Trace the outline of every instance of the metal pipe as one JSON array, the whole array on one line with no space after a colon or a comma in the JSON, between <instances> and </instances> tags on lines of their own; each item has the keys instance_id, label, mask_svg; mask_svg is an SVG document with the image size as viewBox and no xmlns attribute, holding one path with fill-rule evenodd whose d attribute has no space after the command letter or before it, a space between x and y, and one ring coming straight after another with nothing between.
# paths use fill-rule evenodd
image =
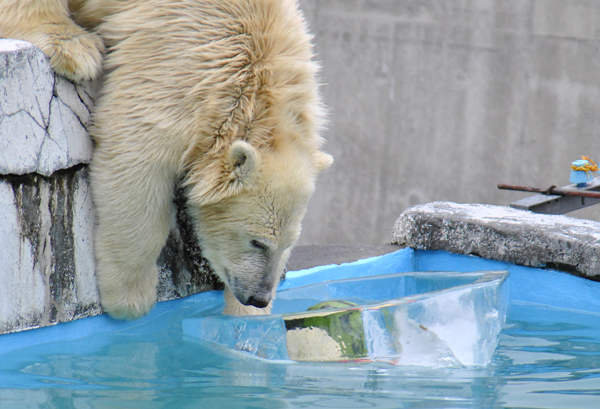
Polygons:
<instances>
[{"instance_id":1,"label":"metal pipe","mask_svg":"<svg viewBox=\"0 0 600 409\"><path fill-rule=\"evenodd\" d=\"M531 192L539 193L547 195L573 196L593 198L600 198L600 192L580 191L560 189L554 185L547 188L542 188L522 186L517 185L499 184L497 188L504 190L509 190Z\"/></svg>"}]
</instances>

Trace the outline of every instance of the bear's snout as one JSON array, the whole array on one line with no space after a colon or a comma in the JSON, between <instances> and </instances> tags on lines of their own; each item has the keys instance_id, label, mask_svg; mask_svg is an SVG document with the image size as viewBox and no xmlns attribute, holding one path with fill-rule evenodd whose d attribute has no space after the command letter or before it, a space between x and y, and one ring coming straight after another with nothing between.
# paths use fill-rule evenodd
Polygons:
<instances>
[{"instance_id":1,"label":"bear's snout","mask_svg":"<svg viewBox=\"0 0 600 409\"><path fill-rule=\"evenodd\" d=\"M253 306L259 308L264 308L268 306L270 301L270 296L268 300L266 297L255 296L251 296L247 301L247 305Z\"/></svg>"}]
</instances>

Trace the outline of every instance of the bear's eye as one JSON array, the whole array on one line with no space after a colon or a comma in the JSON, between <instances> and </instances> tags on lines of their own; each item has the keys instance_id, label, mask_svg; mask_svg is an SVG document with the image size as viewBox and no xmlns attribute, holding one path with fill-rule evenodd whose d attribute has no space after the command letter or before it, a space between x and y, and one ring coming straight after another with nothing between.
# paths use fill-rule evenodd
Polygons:
<instances>
[{"instance_id":1,"label":"bear's eye","mask_svg":"<svg viewBox=\"0 0 600 409\"><path fill-rule=\"evenodd\" d=\"M259 242L261 241L253 240L250 243L252 247L261 251L266 252L270 249L265 245L266 244Z\"/></svg>"}]
</instances>

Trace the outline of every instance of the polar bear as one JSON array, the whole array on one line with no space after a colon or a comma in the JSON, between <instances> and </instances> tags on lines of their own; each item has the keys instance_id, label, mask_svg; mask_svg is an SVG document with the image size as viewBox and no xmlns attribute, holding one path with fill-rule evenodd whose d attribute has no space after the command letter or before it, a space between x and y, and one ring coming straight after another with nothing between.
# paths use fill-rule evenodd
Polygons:
<instances>
[{"instance_id":1,"label":"polar bear","mask_svg":"<svg viewBox=\"0 0 600 409\"><path fill-rule=\"evenodd\" d=\"M299 236L307 203L314 190L317 174L332 163L332 157L320 150L323 109L315 77L319 66L314 61L310 35L295 0L76 0L68 4L77 22L89 28L99 24L93 33L68 20L67 0L17 0L22 6L13 7L24 15L57 15L56 19L37 17L26 24L17 18L12 26L0 17L0 30L9 25L12 29L1 33L14 33L43 47L57 71L75 80L97 76L95 64L103 47L96 42L98 34L107 46L101 95L97 100L90 132L96 143L91 166L91 184L98 222L95 233L96 273L102 308L114 317L130 319L145 315L155 303L158 277L156 262L174 220L173 192L182 181L202 252L225 285L225 314L267 314L291 249ZM12 4L14 0L0 0L0 5ZM59 40L52 36L60 26ZM51 59L67 50L66 55Z\"/></svg>"}]
</instances>

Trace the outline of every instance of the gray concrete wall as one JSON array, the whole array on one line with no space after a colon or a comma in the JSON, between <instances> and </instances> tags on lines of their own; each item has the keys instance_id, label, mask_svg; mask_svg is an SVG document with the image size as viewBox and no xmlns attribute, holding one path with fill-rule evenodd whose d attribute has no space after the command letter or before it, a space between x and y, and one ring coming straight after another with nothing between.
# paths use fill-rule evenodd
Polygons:
<instances>
[{"instance_id":1,"label":"gray concrete wall","mask_svg":"<svg viewBox=\"0 0 600 409\"><path fill-rule=\"evenodd\" d=\"M600 132L600 1L590 0L300 0L301 4L315 37L317 59L322 61L323 94L330 111L330 121L325 149L335 157L334 166L323 173L305 221L301 244L323 244L383 243L389 240L391 227L400 213L412 205L440 200L468 203L506 204L527 195L496 190L497 183L525 184L534 186L567 185L571 162L584 154L598 161ZM600 220L600 206L568 215Z\"/></svg>"}]
</instances>

